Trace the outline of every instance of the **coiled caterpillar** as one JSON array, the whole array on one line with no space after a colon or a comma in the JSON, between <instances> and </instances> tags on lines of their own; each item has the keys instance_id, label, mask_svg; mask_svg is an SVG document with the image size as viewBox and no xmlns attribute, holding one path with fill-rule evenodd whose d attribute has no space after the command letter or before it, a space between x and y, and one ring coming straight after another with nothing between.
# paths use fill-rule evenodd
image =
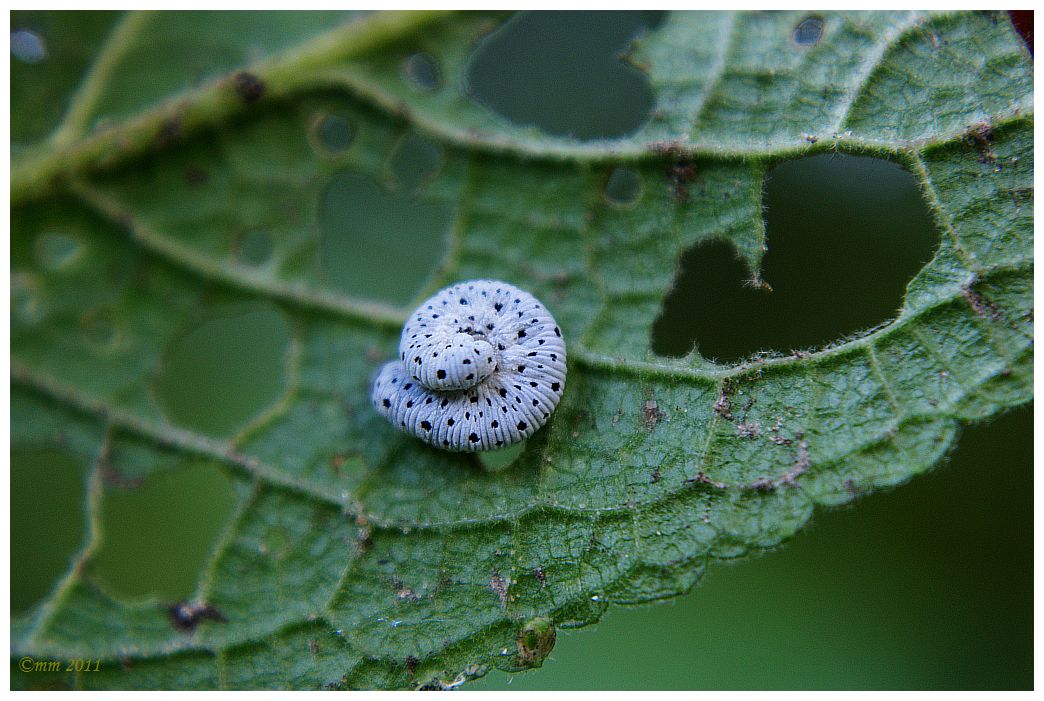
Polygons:
<instances>
[{"instance_id":1,"label":"coiled caterpillar","mask_svg":"<svg viewBox=\"0 0 1044 701\"><path fill-rule=\"evenodd\" d=\"M400 429L443 450L470 452L497 449L528 438L550 418L565 388L566 352L560 329L547 309L530 294L502 281L474 280L448 286L421 304L406 321L399 343L399 359L385 364L378 372L373 383L371 397L374 408Z\"/></svg>"}]
</instances>

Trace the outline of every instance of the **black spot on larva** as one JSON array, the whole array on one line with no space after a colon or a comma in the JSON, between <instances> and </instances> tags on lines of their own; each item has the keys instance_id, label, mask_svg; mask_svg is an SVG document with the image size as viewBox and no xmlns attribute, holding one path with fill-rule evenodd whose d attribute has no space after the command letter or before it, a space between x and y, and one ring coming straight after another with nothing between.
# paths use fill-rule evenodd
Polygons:
<instances>
[{"instance_id":1,"label":"black spot on larva","mask_svg":"<svg viewBox=\"0 0 1044 701\"><path fill-rule=\"evenodd\" d=\"M403 389L406 390L408 390L412 388L412 383L407 383L403 385Z\"/></svg>"},{"instance_id":2,"label":"black spot on larva","mask_svg":"<svg viewBox=\"0 0 1044 701\"><path fill-rule=\"evenodd\" d=\"M478 396L476 395L472 396L470 396L469 399L471 403L477 403L478 401Z\"/></svg>"},{"instance_id":3,"label":"black spot on larva","mask_svg":"<svg viewBox=\"0 0 1044 701\"><path fill-rule=\"evenodd\" d=\"M534 406L538 406L539 404L539 403L538 399L534 398L532 401L532 405Z\"/></svg>"},{"instance_id":4,"label":"black spot on larva","mask_svg":"<svg viewBox=\"0 0 1044 701\"><path fill-rule=\"evenodd\" d=\"M265 89L265 84L259 77L250 72L242 71L235 74L233 81L235 92L244 103L248 104L252 104L256 102L264 95Z\"/></svg>"},{"instance_id":5,"label":"black spot on larva","mask_svg":"<svg viewBox=\"0 0 1044 701\"><path fill-rule=\"evenodd\" d=\"M473 443L477 442L479 441L479 437L476 433L472 432L469 436L469 440Z\"/></svg>"},{"instance_id":6,"label":"black spot on larva","mask_svg":"<svg viewBox=\"0 0 1044 701\"><path fill-rule=\"evenodd\" d=\"M456 421L452 418L448 418L446 423L448 427L449 426L453 426L455 422Z\"/></svg>"},{"instance_id":7,"label":"black spot on larva","mask_svg":"<svg viewBox=\"0 0 1044 701\"><path fill-rule=\"evenodd\" d=\"M526 355L529 357L533 357L537 355L537 352L533 351L534 352L530 352Z\"/></svg>"},{"instance_id":8,"label":"black spot on larva","mask_svg":"<svg viewBox=\"0 0 1044 701\"><path fill-rule=\"evenodd\" d=\"M502 398L506 398L507 394L507 392L505 388L500 388L498 391L500 395Z\"/></svg>"},{"instance_id":9,"label":"black spot on larva","mask_svg":"<svg viewBox=\"0 0 1044 701\"><path fill-rule=\"evenodd\" d=\"M553 362L557 362L557 355L551 352L550 357Z\"/></svg>"},{"instance_id":10,"label":"black spot on larva","mask_svg":"<svg viewBox=\"0 0 1044 701\"><path fill-rule=\"evenodd\" d=\"M391 404L390 399L386 398L384 398L382 403L385 408L390 408Z\"/></svg>"},{"instance_id":11,"label":"black spot on larva","mask_svg":"<svg viewBox=\"0 0 1044 701\"><path fill-rule=\"evenodd\" d=\"M443 399L441 403L440 404L441 407L446 407L448 403L448 399Z\"/></svg>"},{"instance_id":12,"label":"black spot on larva","mask_svg":"<svg viewBox=\"0 0 1044 701\"><path fill-rule=\"evenodd\" d=\"M538 383L534 381L532 381L529 383L531 387L535 387L534 388L538 386Z\"/></svg>"},{"instance_id":13,"label":"black spot on larva","mask_svg":"<svg viewBox=\"0 0 1044 701\"><path fill-rule=\"evenodd\" d=\"M526 422L522 421L520 421L517 425L517 430L522 431L526 430L528 426Z\"/></svg>"},{"instance_id":14,"label":"black spot on larva","mask_svg":"<svg viewBox=\"0 0 1044 701\"><path fill-rule=\"evenodd\" d=\"M432 426L431 425L429 421L425 420L420 424L423 429L427 431L430 431Z\"/></svg>"},{"instance_id":15,"label":"black spot on larva","mask_svg":"<svg viewBox=\"0 0 1044 701\"><path fill-rule=\"evenodd\" d=\"M465 378L467 380L472 380L474 379L474 375L473 373L469 373Z\"/></svg>"},{"instance_id":16,"label":"black spot on larva","mask_svg":"<svg viewBox=\"0 0 1044 701\"><path fill-rule=\"evenodd\" d=\"M526 334L525 330L521 329L518 332L518 338L522 338L526 337Z\"/></svg>"},{"instance_id":17,"label":"black spot on larva","mask_svg":"<svg viewBox=\"0 0 1044 701\"><path fill-rule=\"evenodd\" d=\"M471 364L471 360L470 358L466 358L464 359L463 359L462 363L466 365Z\"/></svg>"},{"instance_id":18,"label":"black spot on larva","mask_svg":"<svg viewBox=\"0 0 1044 701\"><path fill-rule=\"evenodd\" d=\"M487 324L486 327L488 331L493 331L494 329L494 325L492 324Z\"/></svg>"},{"instance_id":19,"label":"black spot on larva","mask_svg":"<svg viewBox=\"0 0 1044 701\"><path fill-rule=\"evenodd\" d=\"M407 400L406 407L408 408L412 408L414 404L415 403L411 400L409 400L408 402Z\"/></svg>"},{"instance_id":20,"label":"black spot on larva","mask_svg":"<svg viewBox=\"0 0 1044 701\"><path fill-rule=\"evenodd\" d=\"M560 383L556 382L555 382L551 384L551 388L553 392L558 392L560 388Z\"/></svg>"},{"instance_id":21,"label":"black spot on larva","mask_svg":"<svg viewBox=\"0 0 1044 701\"><path fill-rule=\"evenodd\" d=\"M465 298L461 298L458 302L462 305L467 305L468 303L466 299Z\"/></svg>"},{"instance_id":22,"label":"black spot on larva","mask_svg":"<svg viewBox=\"0 0 1044 701\"><path fill-rule=\"evenodd\" d=\"M491 427L495 429L499 427L499 423L497 420L493 420L491 423Z\"/></svg>"},{"instance_id":23,"label":"black spot on larva","mask_svg":"<svg viewBox=\"0 0 1044 701\"><path fill-rule=\"evenodd\" d=\"M494 305L495 311L500 312L503 308L503 304L498 302Z\"/></svg>"},{"instance_id":24,"label":"black spot on larva","mask_svg":"<svg viewBox=\"0 0 1044 701\"><path fill-rule=\"evenodd\" d=\"M446 377L446 371L441 369L439 369L436 374L438 379L445 379Z\"/></svg>"},{"instance_id":25,"label":"black spot on larva","mask_svg":"<svg viewBox=\"0 0 1044 701\"><path fill-rule=\"evenodd\" d=\"M556 326L554 329L555 333L557 337L561 337L561 333L559 327Z\"/></svg>"},{"instance_id":26,"label":"black spot on larva","mask_svg":"<svg viewBox=\"0 0 1044 701\"><path fill-rule=\"evenodd\" d=\"M516 368L519 373L523 373L525 371L526 367L526 365L520 365Z\"/></svg>"}]
</instances>

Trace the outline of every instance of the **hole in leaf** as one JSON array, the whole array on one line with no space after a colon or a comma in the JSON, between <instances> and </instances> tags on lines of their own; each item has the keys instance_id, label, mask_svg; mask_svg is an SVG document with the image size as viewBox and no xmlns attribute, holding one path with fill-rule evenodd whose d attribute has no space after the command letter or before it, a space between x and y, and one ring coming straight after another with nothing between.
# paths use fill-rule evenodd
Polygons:
<instances>
[{"instance_id":1,"label":"hole in leaf","mask_svg":"<svg viewBox=\"0 0 1044 701\"><path fill-rule=\"evenodd\" d=\"M49 271L56 272L71 265L82 254L83 246L79 238L74 235L62 232L46 232L36 238L34 244L35 260L40 267Z\"/></svg>"},{"instance_id":2,"label":"hole in leaf","mask_svg":"<svg viewBox=\"0 0 1044 701\"><path fill-rule=\"evenodd\" d=\"M441 71L435 58L425 53L415 53L406 58L403 67L403 71L409 83L414 87L424 92L431 92L439 88L442 83Z\"/></svg>"},{"instance_id":3,"label":"hole in leaf","mask_svg":"<svg viewBox=\"0 0 1044 701\"><path fill-rule=\"evenodd\" d=\"M243 312L241 307L218 312L179 337L168 347L154 385L156 400L169 419L176 424L198 430L209 435L226 436L241 428L284 394L288 383L286 367L291 335L286 319L275 308L263 307Z\"/></svg>"},{"instance_id":4,"label":"hole in leaf","mask_svg":"<svg viewBox=\"0 0 1044 701\"><path fill-rule=\"evenodd\" d=\"M1033 26L1034 14L1033 10L1013 10L1007 12L1013 26L1027 47L1032 56L1034 52L1034 47Z\"/></svg>"},{"instance_id":5,"label":"hole in leaf","mask_svg":"<svg viewBox=\"0 0 1044 701\"><path fill-rule=\"evenodd\" d=\"M342 154L350 148L355 138L355 128L351 121L343 115L330 113L321 113L312 120L309 137L314 148L323 156L336 156Z\"/></svg>"},{"instance_id":6,"label":"hole in leaf","mask_svg":"<svg viewBox=\"0 0 1044 701\"><path fill-rule=\"evenodd\" d=\"M633 132L645 121L654 103L654 95L647 75L620 58L632 38L658 21L661 15L641 12L575 11L557 12L520 12L495 31L477 47L467 69L466 91L470 97L511 121L521 125L535 125L549 134L585 140L620 137Z\"/></svg>"},{"instance_id":7,"label":"hole in leaf","mask_svg":"<svg viewBox=\"0 0 1044 701\"><path fill-rule=\"evenodd\" d=\"M436 176L441 168L443 160L443 152L440 146L426 138L413 133L407 133L398 142L390 158L389 167L394 182L402 189L409 192L415 192Z\"/></svg>"},{"instance_id":8,"label":"hole in leaf","mask_svg":"<svg viewBox=\"0 0 1044 701\"><path fill-rule=\"evenodd\" d=\"M256 267L263 265L269 261L274 251L274 242L271 232L266 229L252 229L243 233L240 238L238 248L238 255L240 260L247 265Z\"/></svg>"},{"instance_id":9,"label":"hole in leaf","mask_svg":"<svg viewBox=\"0 0 1044 701\"><path fill-rule=\"evenodd\" d=\"M823 21L820 17L813 16L803 19L795 28L793 34L793 39L796 44L803 47L811 47L818 43L822 36L824 25Z\"/></svg>"},{"instance_id":10,"label":"hole in leaf","mask_svg":"<svg viewBox=\"0 0 1044 701\"><path fill-rule=\"evenodd\" d=\"M330 283L346 293L363 298L384 300L397 304L405 304L421 289L441 260L451 219L452 209L443 202L417 201L404 191L388 192L370 178L350 172L343 172L334 176L321 197L319 212L322 235L320 247L322 273Z\"/></svg>"},{"instance_id":11,"label":"hole in leaf","mask_svg":"<svg viewBox=\"0 0 1044 701\"><path fill-rule=\"evenodd\" d=\"M92 10L88 12L57 12L42 10L12 10L9 14L11 49L10 72L10 136L12 144L29 145L45 138L53 132L67 111L69 100L96 58L98 48L104 45L123 13L110 11Z\"/></svg>"},{"instance_id":12,"label":"hole in leaf","mask_svg":"<svg viewBox=\"0 0 1044 701\"><path fill-rule=\"evenodd\" d=\"M703 357L734 363L756 352L770 349L783 352L823 345L894 318L908 282L931 257L939 238L913 176L894 163L875 158L822 155L782 163L768 174L764 193L768 250L763 259L762 279L771 286L771 292L749 285L752 273L731 244L717 239L697 245L682 256L680 274L652 331L653 352L680 357L696 346Z\"/></svg>"},{"instance_id":13,"label":"hole in leaf","mask_svg":"<svg viewBox=\"0 0 1044 701\"><path fill-rule=\"evenodd\" d=\"M44 40L39 34L27 29L19 29L10 32L11 55L26 64L37 64L46 59L48 54Z\"/></svg>"},{"instance_id":14,"label":"hole in leaf","mask_svg":"<svg viewBox=\"0 0 1044 701\"><path fill-rule=\"evenodd\" d=\"M11 452L11 541L11 561L17 574L11 578L11 613L24 612L47 594L55 583L69 568L73 557L85 543L85 520L84 516L86 467L80 459L65 451L46 448L14 448Z\"/></svg>"},{"instance_id":15,"label":"hole in leaf","mask_svg":"<svg viewBox=\"0 0 1044 701\"><path fill-rule=\"evenodd\" d=\"M188 599L195 593L200 573L215 542L225 526L235 502L231 480L220 467L212 463L194 463L171 471L154 474L132 490L106 484L101 509L101 527L105 535L102 546L91 561L91 573L115 594L130 597L153 595L165 600Z\"/></svg>"},{"instance_id":16,"label":"hole in leaf","mask_svg":"<svg viewBox=\"0 0 1044 701\"><path fill-rule=\"evenodd\" d=\"M610 173L603 187L603 195L608 203L623 206L633 204L639 200L642 190L642 182L639 174L630 168L616 167Z\"/></svg>"},{"instance_id":17,"label":"hole in leaf","mask_svg":"<svg viewBox=\"0 0 1044 701\"><path fill-rule=\"evenodd\" d=\"M482 465L487 472L497 472L510 466L524 452L526 441L522 441L507 447L498 450L486 451L477 454Z\"/></svg>"}]
</instances>

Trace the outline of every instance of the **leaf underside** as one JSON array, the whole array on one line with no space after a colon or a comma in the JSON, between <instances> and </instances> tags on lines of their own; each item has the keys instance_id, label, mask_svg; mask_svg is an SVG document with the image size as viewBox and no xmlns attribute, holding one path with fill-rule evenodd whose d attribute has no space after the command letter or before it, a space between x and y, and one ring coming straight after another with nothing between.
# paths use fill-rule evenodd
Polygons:
<instances>
[{"instance_id":1,"label":"leaf underside","mask_svg":"<svg viewBox=\"0 0 1044 701\"><path fill-rule=\"evenodd\" d=\"M818 506L842 504L930 469L951 448L961 422L980 420L1032 399L1032 61L1003 14L824 13L822 39L805 48L792 40L800 13L673 13L637 39L628 59L648 74L656 104L644 125L620 139L580 142L508 122L465 95L466 63L476 44L506 19L501 14L379 15L168 13L114 17L103 43L84 30L68 79L13 89L13 130L12 211L12 445L57 447L95 465L83 487L90 518L84 551L46 600L12 624L12 655L102 659L102 670L67 680L82 688L388 688L453 685L493 669L538 665L550 646L547 629L594 623L610 603L640 603L687 592L711 561L757 553L791 538ZM761 199L764 172L782 159L830 151L876 155L900 162L916 176L942 235L936 255L911 282L894 321L813 352L719 365L697 355L670 360L651 354L650 333L683 252L705 239L725 238L756 271L765 246ZM401 323L416 301L447 283L469 278L503 279L532 292L554 312L569 346L569 383L558 411L508 470L487 472L474 457L441 453L395 431L369 407L368 379L395 352ZM237 503L201 577L196 597L222 613L186 633L156 601L120 601L91 578L91 556L103 536L96 515L106 473L138 478L176 468L190 458L229 472ZM291 330L285 396L226 435L209 435L164 415L150 388L168 345L214 309L274 309ZM364 250L398 290L377 296L353 288L323 261L331 249L330 192L359 180L384 197L396 187L389 163L411 139L436 155L437 175L416 185L402 221L445 221L429 250ZM622 207L602 197L604 180L619 165L635 170L644 185L639 203ZM60 266L40 257L40 238L58 228L83 244L76 260ZM438 64L442 86L421 91L405 77L403 64L419 53ZM270 232L273 250L262 266L243 259L242 236L257 229ZM679 198L664 168L678 158L696 162L700 178ZM351 126L351 146L332 149L321 132L331 115ZM39 103L66 106L41 132ZM273 531L285 537L279 550L261 547Z\"/></svg>"}]
</instances>

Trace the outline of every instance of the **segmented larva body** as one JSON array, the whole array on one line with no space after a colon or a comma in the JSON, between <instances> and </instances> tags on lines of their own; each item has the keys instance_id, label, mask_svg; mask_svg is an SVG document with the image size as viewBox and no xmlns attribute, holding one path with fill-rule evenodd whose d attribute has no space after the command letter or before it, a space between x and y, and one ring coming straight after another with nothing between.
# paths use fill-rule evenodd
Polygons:
<instances>
[{"instance_id":1,"label":"segmented larva body","mask_svg":"<svg viewBox=\"0 0 1044 701\"><path fill-rule=\"evenodd\" d=\"M400 359L384 364L375 377L371 397L374 407L395 426L439 448L452 451L473 452L500 448L528 438L549 419L565 388L566 352L560 329L547 309L530 294L501 281L473 280L446 287L427 300L410 316L403 330L399 347Z\"/></svg>"}]
</instances>

